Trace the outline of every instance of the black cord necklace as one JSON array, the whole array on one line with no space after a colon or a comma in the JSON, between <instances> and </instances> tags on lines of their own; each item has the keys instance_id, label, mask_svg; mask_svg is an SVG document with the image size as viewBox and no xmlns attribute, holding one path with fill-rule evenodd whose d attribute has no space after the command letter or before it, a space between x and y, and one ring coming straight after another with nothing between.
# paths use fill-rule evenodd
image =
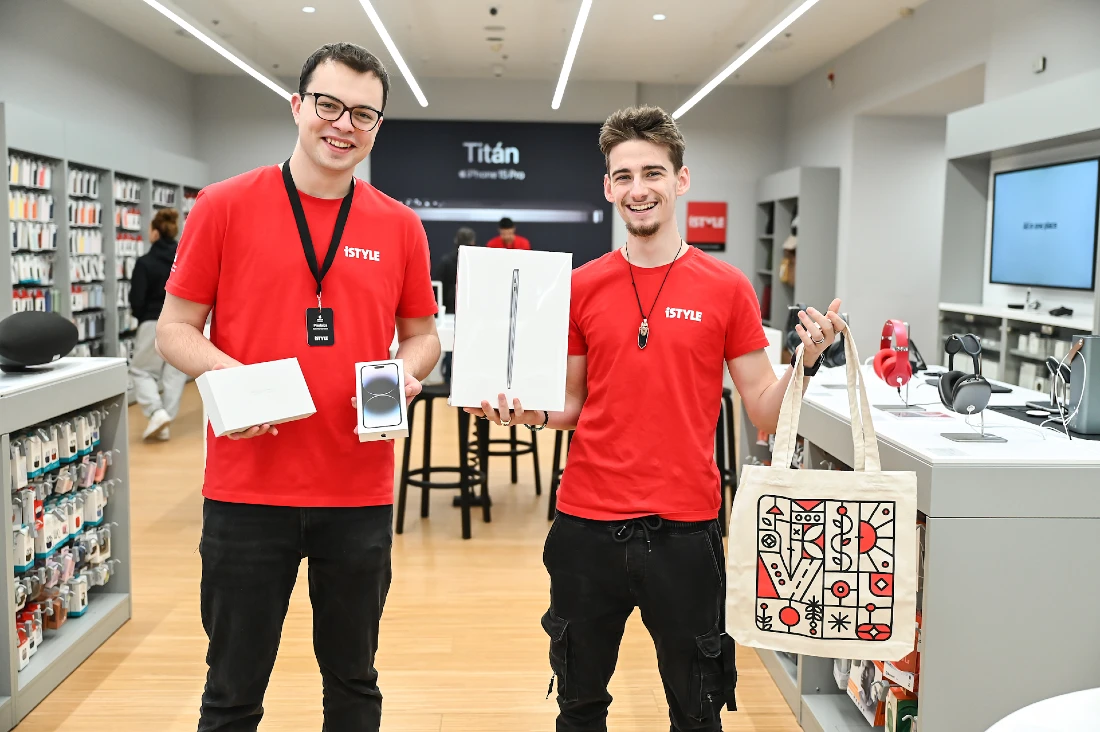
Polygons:
<instances>
[{"instance_id":1,"label":"black cord necklace","mask_svg":"<svg viewBox=\"0 0 1100 732\"><path fill-rule=\"evenodd\" d=\"M652 312L655 307L660 294L673 266L678 259L684 243L681 238L681 243L678 248L676 255L670 263L648 314L644 312L633 275L633 267L629 257L629 250L628 245L624 247L632 284L642 320L638 332L638 347L643 350L648 343L649 333L648 317Z\"/></svg>"}]
</instances>

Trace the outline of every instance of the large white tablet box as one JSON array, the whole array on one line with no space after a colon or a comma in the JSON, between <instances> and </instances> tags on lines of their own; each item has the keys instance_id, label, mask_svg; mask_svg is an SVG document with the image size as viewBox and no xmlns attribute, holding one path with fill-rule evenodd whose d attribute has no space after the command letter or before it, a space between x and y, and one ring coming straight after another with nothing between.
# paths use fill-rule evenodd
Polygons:
<instances>
[{"instance_id":1,"label":"large white tablet box","mask_svg":"<svg viewBox=\"0 0 1100 732\"><path fill-rule=\"evenodd\" d=\"M459 249L450 405L460 407L478 407L484 399L496 406L498 394L505 393L509 404L517 397L525 409L564 410L572 265L571 253L465 247Z\"/></svg>"},{"instance_id":2,"label":"large white tablet box","mask_svg":"<svg viewBox=\"0 0 1100 732\"><path fill-rule=\"evenodd\" d=\"M215 435L219 437L259 425L284 423L314 415L316 409L299 363L296 357L224 369L207 371L195 380Z\"/></svg>"}]
</instances>

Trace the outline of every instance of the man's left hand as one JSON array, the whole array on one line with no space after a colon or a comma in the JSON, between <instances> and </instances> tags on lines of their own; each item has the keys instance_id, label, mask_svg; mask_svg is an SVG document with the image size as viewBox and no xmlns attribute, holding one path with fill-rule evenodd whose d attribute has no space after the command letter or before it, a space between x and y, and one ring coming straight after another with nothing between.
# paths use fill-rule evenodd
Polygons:
<instances>
[{"instance_id":1,"label":"man's left hand","mask_svg":"<svg viewBox=\"0 0 1100 732\"><path fill-rule=\"evenodd\" d=\"M799 311L798 315L800 322L795 328L804 346L804 354L803 363L808 367L812 366L845 328L845 323L838 313L842 301L838 298L833 300L827 312L823 314L811 306L804 311Z\"/></svg>"}]
</instances>

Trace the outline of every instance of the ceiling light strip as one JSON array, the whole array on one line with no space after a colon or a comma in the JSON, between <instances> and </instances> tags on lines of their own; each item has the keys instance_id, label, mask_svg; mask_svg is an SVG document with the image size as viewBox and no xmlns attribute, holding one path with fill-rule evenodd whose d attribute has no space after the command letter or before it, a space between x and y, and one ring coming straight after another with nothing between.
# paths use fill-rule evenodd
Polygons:
<instances>
[{"instance_id":1,"label":"ceiling light strip","mask_svg":"<svg viewBox=\"0 0 1100 732\"><path fill-rule=\"evenodd\" d=\"M693 95L678 109L672 114L673 118L677 119L688 111L742 66L769 43L815 5L820 0L806 0L754 43L716 76Z\"/></svg>"},{"instance_id":2,"label":"ceiling light strip","mask_svg":"<svg viewBox=\"0 0 1100 732\"><path fill-rule=\"evenodd\" d=\"M389 52L396 62L403 76L408 83L417 100L422 107L428 107L428 101L416 81L380 18L369 0L359 0L361 4Z\"/></svg>"},{"instance_id":3,"label":"ceiling light strip","mask_svg":"<svg viewBox=\"0 0 1100 732\"><path fill-rule=\"evenodd\" d=\"M223 46L172 10L156 0L144 0L144 2L172 21L243 71L285 99L289 101L292 94L264 75L251 65Z\"/></svg>"},{"instance_id":4,"label":"ceiling light strip","mask_svg":"<svg viewBox=\"0 0 1100 732\"><path fill-rule=\"evenodd\" d=\"M579 44L593 0L583 0L567 50L563 65L552 102L552 108L557 110L560 106Z\"/></svg>"}]
</instances>

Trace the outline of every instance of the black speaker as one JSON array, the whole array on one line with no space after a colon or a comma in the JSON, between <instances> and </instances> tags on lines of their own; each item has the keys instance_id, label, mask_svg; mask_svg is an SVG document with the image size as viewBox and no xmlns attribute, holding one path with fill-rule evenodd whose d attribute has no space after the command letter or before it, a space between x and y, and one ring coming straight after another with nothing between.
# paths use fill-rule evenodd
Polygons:
<instances>
[{"instance_id":1,"label":"black speaker","mask_svg":"<svg viewBox=\"0 0 1100 732\"><path fill-rule=\"evenodd\" d=\"M0 321L0 371L9 372L23 371L31 367L50 363L69 353L79 341L79 334L76 325L57 313L29 311L14 314Z\"/></svg>"}]
</instances>

